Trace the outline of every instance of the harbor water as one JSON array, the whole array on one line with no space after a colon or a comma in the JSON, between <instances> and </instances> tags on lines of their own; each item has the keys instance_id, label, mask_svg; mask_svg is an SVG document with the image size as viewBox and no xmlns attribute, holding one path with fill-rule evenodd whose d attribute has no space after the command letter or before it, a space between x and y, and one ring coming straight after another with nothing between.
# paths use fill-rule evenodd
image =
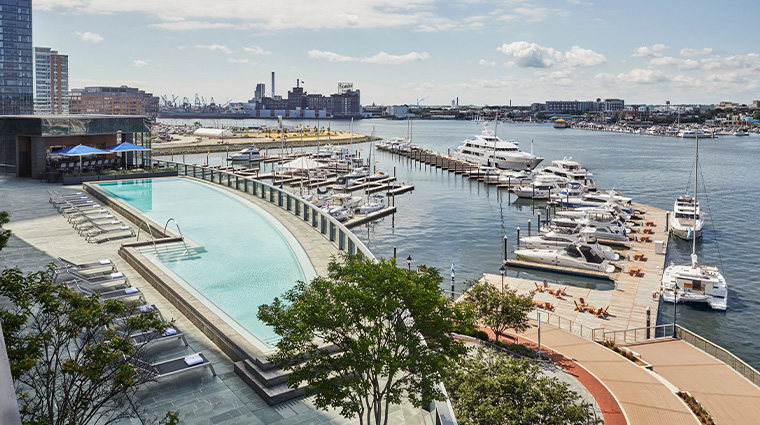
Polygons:
<instances>
[{"instance_id":1,"label":"harbor water","mask_svg":"<svg viewBox=\"0 0 760 425\"><path fill-rule=\"evenodd\" d=\"M377 257L392 257L395 246L399 265L406 267L408 257L412 257L412 268L423 264L438 268L444 279L442 289L451 289L451 265L455 268L455 291L461 291L466 281L479 278L484 272L497 273L504 255L504 236L510 252L514 247L517 227L524 236L530 226L535 233L538 213L546 217L546 203L521 200L501 189L389 153L373 150L367 143L351 147L372 162L373 167L396 175L398 181L416 186L413 192L396 197L397 214L353 229ZM750 226L756 215L758 203L753 186L760 178L760 168L755 165L760 154L760 140L753 134L749 137L724 136L719 138L700 140L699 200L705 216L705 231L697 247L700 264L718 266L729 284L729 302L727 312L712 311L707 305L677 305L677 320L679 324L729 350L760 370L760 327L755 326L755 319L760 317L760 299L754 290L760 281L755 250L758 246ZM636 202L671 211L675 199L686 191L693 192L694 139L689 139L553 128L551 124L498 124L497 135L505 140L514 139L523 151L531 151L545 158L541 165L548 165L551 160L570 157L582 163L593 173L597 186L602 189L618 189ZM414 144L443 153L454 150L462 141L482 132L482 124L468 121L413 121L412 140ZM408 135L407 121L361 120L353 123L354 133L373 134L383 139ZM611 288L606 282L541 273L509 270L509 275L604 289ZM688 264L691 244L672 238L668 251L668 262ZM658 323L672 323L674 307L670 304L660 304ZM202 124L241 126L262 124L257 120L231 121L207 120ZM320 120L319 126L348 131L350 122ZM210 164L223 164L226 153L211 153ZM186 162L204 163L205 155L188 155ZM315 126L316 120L286 122ZM169 124L184 124L188 121L161 120ZM653 239L666 239L660 228Z\"/></svg>"}]
</instances>

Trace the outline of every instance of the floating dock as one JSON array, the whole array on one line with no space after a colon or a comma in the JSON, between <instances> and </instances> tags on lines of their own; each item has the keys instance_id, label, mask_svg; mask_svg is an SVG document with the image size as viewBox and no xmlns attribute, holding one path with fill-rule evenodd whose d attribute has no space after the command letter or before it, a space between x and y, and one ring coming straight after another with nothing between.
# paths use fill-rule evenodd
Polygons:
<instances>
[{"instance_id":1,"label":"floating dock","mask_svg":"<svg viewBox=\"0 0 760 425\"><path fill-rule=\"evenodd\" d=\"M507 268L519 268L539 270L585 277L608 280L613 282L616 281L620 273L616 271L615 273L608 273L571 267L533 262L511 259L507 259L504 263Z\"/></svg>"},{"instance_id":2,"label":"floating dock","mask_svg":"<svg viewBox=\"0 0 760 425\"><path fill-rule=\"evenodd\" d=\"M394 205L390 207L386 207L380 210L367 214L363 214L355 213L354 217L342 223L349 229L358 226L378 219L396 213L397 209Z\"/></svg>"}]
</instances>

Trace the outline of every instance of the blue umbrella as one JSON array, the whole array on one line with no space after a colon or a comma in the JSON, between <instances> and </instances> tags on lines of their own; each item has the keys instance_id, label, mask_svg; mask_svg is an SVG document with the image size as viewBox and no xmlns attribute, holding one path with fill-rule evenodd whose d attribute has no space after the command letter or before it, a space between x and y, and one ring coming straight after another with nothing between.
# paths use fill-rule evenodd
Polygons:
<instances>
[{"instance_id":1,"label":"blue umbrella","mask_svg":"<svg viewBox=\"0 0 760 425\"><path fill-rule=\"evenodd\" d=\"M123 142L116 145L105 148L107 151L114 152L142 151L152 150L151 149L143 146L136 145L132 143L127 142Z\"/></svg>"},{"instance_id":2,"label":"blue umbrella","mask_svg":"<svg viewBox=\"0 0 760 425\"><path fill-rule=\"evenodd\" d=\"M58 154L66 156L79 156L80 160L80 175L82 171L82 156L97 154L109 154L110 152L88 146L82 144L76 146L53 152L54 154Z\"/></svg>"}]
</instances>

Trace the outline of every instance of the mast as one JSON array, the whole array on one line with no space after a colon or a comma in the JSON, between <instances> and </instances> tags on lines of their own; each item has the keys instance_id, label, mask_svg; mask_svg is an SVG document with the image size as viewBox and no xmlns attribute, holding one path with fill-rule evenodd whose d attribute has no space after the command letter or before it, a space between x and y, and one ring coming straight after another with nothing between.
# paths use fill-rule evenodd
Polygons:
<instances>
[{"instance_id":1,"label":"mast","mask_svg":"<svg viewBox=\"0 0 760 425\"><path fill-rule=\"evenodd\" d=\"M692 266L697 267L697 256L695 252L696 246L697 233L696 229L697 221L697 197L699 165L698 164L698 134L695 133L695 176L694 201L694 209L693 224L694 228L692 234L692 255L691 253Z\"/></svg>"}]
</instances>

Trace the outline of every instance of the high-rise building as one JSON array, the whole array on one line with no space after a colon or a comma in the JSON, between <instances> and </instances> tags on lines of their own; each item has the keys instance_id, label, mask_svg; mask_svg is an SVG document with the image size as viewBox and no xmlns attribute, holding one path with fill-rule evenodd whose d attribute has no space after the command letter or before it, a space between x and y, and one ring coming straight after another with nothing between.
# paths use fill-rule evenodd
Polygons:
<instances>
[{"instance_id":1,"label":"high-rise building","mask_svg":"<svg viewBox=\"0 0 760 425\"><path fill-rule=\"evenodd\" d=\"M257 101L261 102L263 99L265 95L265 84L263 83L257 83L254 96L254 100Z\"/></svg>"},{"instance_id":2,"label":"high-rise building","mask_svg":"<svg viewBox=\"0 0 760 425\"><path fill-rule=\"evenodd\" d=\"M59 114L69 114L68 66L68 55L61 55L56 51L46 47L35 47L35 86L34 113L42 115Z\"/></svg>"},{"instance_id":3,"label":"high-rise building","mask_svg":"<svg viewBox=\"0 0 760 425\"><path fill-rule=\"evenodd\" d=\"M94 114L117 115L141 115L154 116L158 114L159 98L142 90L124 85L118 87L86 87L82 89L75 89L71 90L69 101L71 114Z\"/></svg>"},{"instance_id":4,"label":"high-rise building","mask_svg":"<svg viewBox=\"0 0 760 425\"><path fill-rule=\"evenodd\" d=\"M2 35L2 48L0 48L0 115L31 115L33 111L33 58L32 35L32 7L31 0L0 0L0 35Z\"/></svg>"}]
</instances>

